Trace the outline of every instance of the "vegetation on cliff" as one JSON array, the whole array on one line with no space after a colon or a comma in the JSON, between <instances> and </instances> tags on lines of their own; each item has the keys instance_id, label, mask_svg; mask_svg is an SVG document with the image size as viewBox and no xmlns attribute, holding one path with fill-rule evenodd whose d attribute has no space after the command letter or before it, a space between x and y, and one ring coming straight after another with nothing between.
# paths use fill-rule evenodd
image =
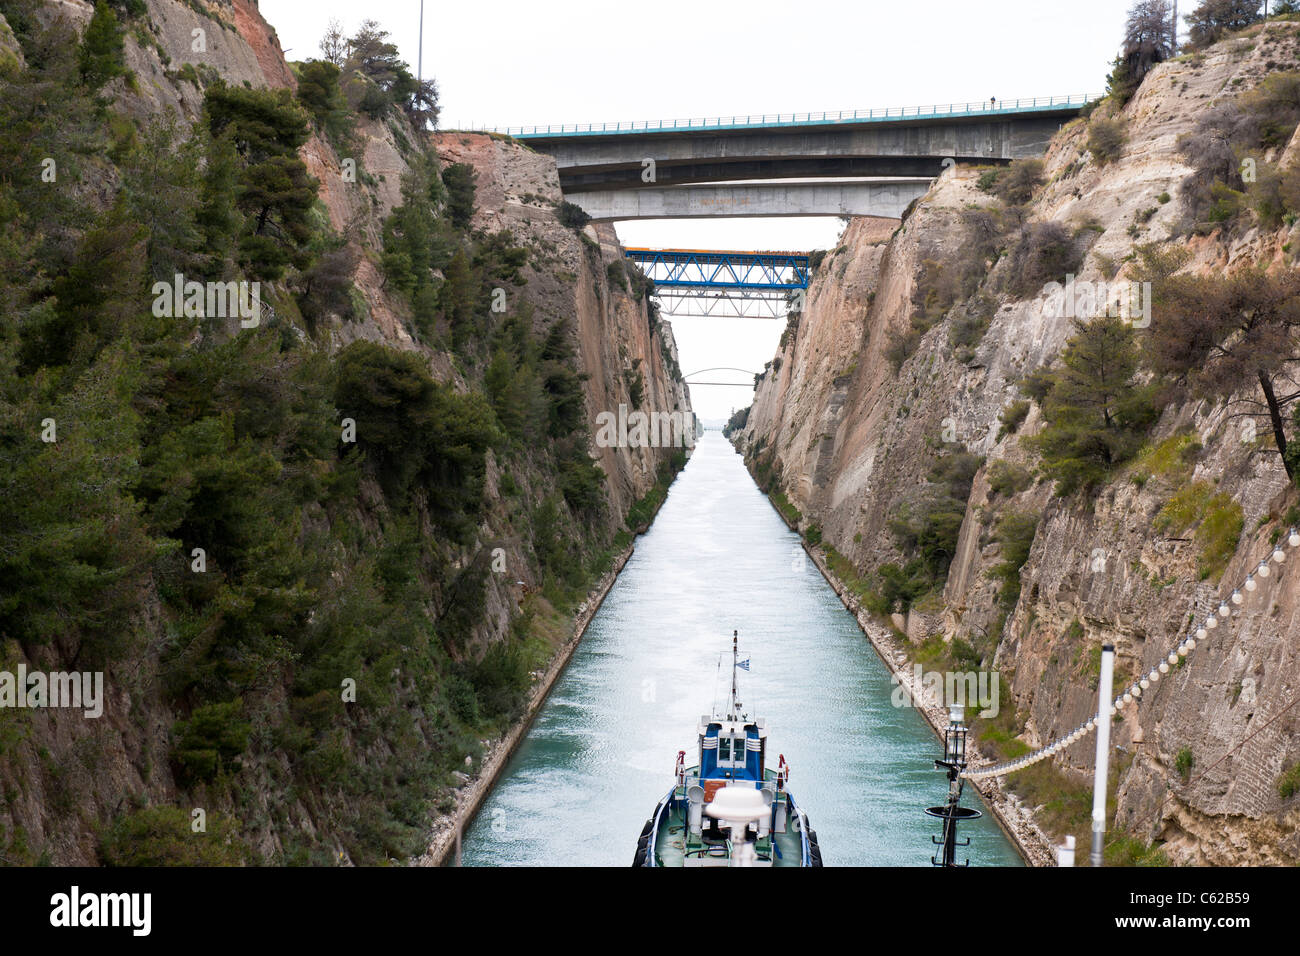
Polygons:
<instances>
[{"instance_id":1,"label":"vegetation on cliff","mask_svg":"<svg viewBox=\"0 0 1300 956\"><path fill-rule=\"evenodd\" d=\"M42 27L34 0L0 0L26 61L2 66L0 214L0 404L0 660L25 659L50 670L105 670L141 727L137 790L93 818L71 798L46 806L45 832L98 830L100 859L107 863L380 862L421 852L433 812L482 741L519 715L533 672L545 658L530 622L572 604L608 565L618 521L605 520L606 477L590 458L583 385L566 318L536 324L529 308L491 309L494 289L524 285L527 254L507 232L472 232L474 181L466 167L443 167L416 134L436 116L436 89L416 83L381 29L369 22L322 60L300 65L298 93L204 82L202 116L191 125L173 117L136 121L116 108L111 81L123 75L122 32L147 15L142 4L99 5L81 40L61 18ZM299 151L313 131L344 145L366 119L388 118L407 140L401 203L382 225L382 250L334 231ZM20 824L26 790L72 793L95 769L41 763L29 726L6 710L0 730L0 858L24 863L51 859L51 848ZM485 588L498 540L484 532L490 462L509 501L493 527L533 544L545 588L486 650ZM330 328L357 318L356 266L363 257L379 262L395 300L408 306L417 349L360 340L336 350ZM206 286L245 283L237 315L171 301L174 276ZM431 355L454 349L459 381L435 380ZM208 836L190 841L192 807L207 808ZM163 741L152 741L143 722L172 723Z\"/></svg>"}]
</instances>

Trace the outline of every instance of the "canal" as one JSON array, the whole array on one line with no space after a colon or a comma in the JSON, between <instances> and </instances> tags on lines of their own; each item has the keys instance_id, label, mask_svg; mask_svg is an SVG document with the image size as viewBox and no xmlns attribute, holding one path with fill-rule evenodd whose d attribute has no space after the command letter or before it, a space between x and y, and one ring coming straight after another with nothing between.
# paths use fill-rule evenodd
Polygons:
<instances>
[{"instance_id":1,"label":"canal","mask_svg":"<svg viewBox=\"0 0 1300 956\"><path fill-rule=\"evenodd\" d=\"M790 789L816 829L826 865L928 865L940 822L924 815L922 807L943 803L947 783L932 764L941 747L919 712L892 706L890 674L859 628L746 471L740 458L719 432L706 432L626 566L464 839L464 865L630 865L643 824L671 783L676 753L683 749L694 763L696 721L724 701L730 678L730 636L739 630L741 657L751 659L750 672L741 672L740 697L749 712L767 719L770 762L783 753L791 766ZM985 810L984 818L962 829L972 844L960 854L974 865L1021 865L1021 859L970 787L963 802Z\"/></svg>"}]
</instances>

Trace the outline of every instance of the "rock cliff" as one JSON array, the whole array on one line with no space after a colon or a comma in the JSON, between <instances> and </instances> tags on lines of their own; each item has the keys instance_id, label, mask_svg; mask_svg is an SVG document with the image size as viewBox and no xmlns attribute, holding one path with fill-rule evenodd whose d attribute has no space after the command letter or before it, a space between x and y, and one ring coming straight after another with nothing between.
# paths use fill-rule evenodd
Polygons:
<instances>
[{"instance_id":1,"label":"rock cliff","mask_svg":"<svg viewBox=\"0 0 1300 956\"><path fill-rule=\"evenodd\" d=\"M548 445L496 441L485 451L478 523L462 541L441 540L423 491L408 502L389 502L377 474L363 471L345 505L323 494L301 510L294 547L304 556L323 546L336 566L320 584L323 599L274 640L294 640L360 597L347 591L385 559L410 564L393 572L416 587L408 602L420 624L349 665L354 672L385 660L384 689L339 714L337 673L308 705L293 655L250 663L268 669L232 703L249 718L224 770L201 785L181 773L176 754L184 729L198 727L194 695L170 693L164 684L180 627L164 571L149 569L131 601L132 651L105 664L106 711L99 721L61 710L0 711L0 863L104 863L104 834L111 830L116 862L240 861L347 863L418 857L495 736L506 735L522 715L516 703L501 704L501 721L476 717L473 680L500 681L475 662L509 644L494 660L538 674L567 638L583 592L616 562L684 460L683 449L597 443L597 417L620 407L674 413L695 428L670 326L660 322L636 276L627 270L613 230L563 226L557 215L562 199L553 162L509 140L419 130L404 111L392 107L379 116L354 111L348 137L327 137L315 123L297 154L317 184L313 227L346 252L349 307L328 308L309 325L294 307L301 276L266 283L266 304L288 337L334 356L354 342L374 342L413 356L439 386L477 401L485 395L487 344L475 355L418 326L411 298L388 281L385 227L417 165L467 164L478 174L471 221L457 240L472 250L496 235L519 262L516 276L500 283L505 315L532 317L526 333L564 358L583 405L576 413L577 465L559 460ZM121 17L125 73L103 87L109 115L124 138L166 123L185 130L202 118L206 91L214 87L297 90L300 65L286 63L274 31L251 0L144 0ZM49 645L34 635L0 631L0 671L78 667L75 634ZM83 35L95 11L87 0L20 0L11 8L49 28L61 20ZM95 211L104 211L124 176L115 156L96 157ZM194 850L186 835L195 808L211 817L216 849ZM0 69L24 69L23 49L0 16ZM566 483L571 472L595 477L595 500L571 506ZM344 627L351 635L380 627L373 608ZM486 318L467 333L487 337ZM422 536L435 557L420 561Z\"/></svg>"},{"instance_id":2,"label":"rock cliff","mask_svg":"<svg viewBox=\"0 0 1300 956\"><path fill-rule=\"evenodd\" d=\"M818 267L802 315L795 316L741 426L731 432L759 481L788 498L810 543L829 550L832 568L874 593L882 566L901 567L910 556L895 530L899 517L917 514L919 489L933 487L936 462L963 454L976 464L946 574L904 611L877 600L878 618L906 636L920 661L954 660L959 648L1001 674L1017 714L1013 725L978 727L987 753L1009 755L1050 741L1085 721L1095 707L1095 654L1103 640L1116 644L1118 673L1130 679L1149 670L1264 557L1295 515L1297 495L1270 440L1249 431L1232 402L1180 400L1165 406L1143 452L1093 494L1055 495L1027 441L1045 427L1038 404L1024 399L1020 386L1034 372L1056 363L1075 326L1037 290L1018 289L1014 236L1039 224L1058 224L1083 256L1071 270L1080 282L1125 282L1138 278L1141 253L1180 251L1182 274L1214 275L1249 266L1294 270L1295 215L1278 224L1189 229L1185 182L1195 163L1180 146L1206 114L1296 66L1300 24L1270 21L1207 49L1157 66L1123 109L1110 101L1058 131L1043 160L1041 188L1018 210L989 195L990 170L959 167L947 171L901 222L855 220ZM1223 865L1300 862L1300 805L1278 782L1300 759L1300 708L1291 708L1300 682L1300 576L1288 565L1208 642L1151 689L1117 725L1116 823L1120 832L1170 862ZM1086 838L1086 809L1072 817L1059 810L1087 789L1094 741L1087 737L1021 791L1049 832ZM1202 538L1161 518L1170 499L1213 490L1239 505L1241 531L1228 558L1207 572ZM1037 525L1013 605L1000 601L1000 565L1006 558L997 520L1008 513L1036 515ZM944 266L974 279L938 316L919 321ZM1119 155L1097 155L1094 130L1108 122L1126 131ZM1289 141L1256 154L1259 163L1286 167L1297 152L1297 137L1288 130Z\"/></svg>"}]
</instances>

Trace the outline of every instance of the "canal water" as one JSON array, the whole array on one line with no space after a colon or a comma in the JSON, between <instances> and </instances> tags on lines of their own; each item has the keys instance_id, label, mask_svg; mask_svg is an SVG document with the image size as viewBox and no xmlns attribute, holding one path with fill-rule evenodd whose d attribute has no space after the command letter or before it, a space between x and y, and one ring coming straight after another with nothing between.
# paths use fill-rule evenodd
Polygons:
<instances>
[{"instance_id":1,"label":"canal water","mask_svg":"<svg viewBox=\"0 0 1300 956\"><path fill-rule=\"evenodd\" d=\"M740 698L748 711L767 719L769 761L784 753L791 768L790 789L818 832L825 865L929 865L941 821L924 815L923 808L944 802L947 781L932 766L941 746L917 711L892 706L890 675L857 625L751 478L731 446L719 432L706 432L617 581L463 841L464 865L630 865L642 826L669 787L678 750L694 763L696 721L724 701L729 686L731 631L740 633L741 658L751 660L750 671L741 671ZM985 810L984 818L962 829L972 844L960 853L974 865L1021 865L1021 860L970 787L963 802Z\"/></svg>"}]
</instances>

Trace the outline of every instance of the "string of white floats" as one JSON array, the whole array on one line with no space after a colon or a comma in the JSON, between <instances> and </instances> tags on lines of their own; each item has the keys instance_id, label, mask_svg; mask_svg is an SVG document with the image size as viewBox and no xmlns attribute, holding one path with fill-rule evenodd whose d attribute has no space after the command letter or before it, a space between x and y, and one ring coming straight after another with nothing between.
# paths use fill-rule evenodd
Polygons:
<instances>
[{"instance_id":1,"label":"string of white floats","mask_svg":"<svg viewBox=\"0 0 1300 956\"><path fill-rule=\"evenodd\" d=\"M1260 561L1258 565L1228 597L1220 600L1218 607L1205 616L1171 652L1146 674L1115 698L1110 707L1110 714L1113 718L1123 708L1136 704L1145 692L1199 645L1208 640L1211 633L1228 620L1245 599L1243 592L1250 593L1258 589L1257 579L1266 579L1271 575L1270 559L1277 564L1285 563L1286 555L1280 539L1269 556ZM1094 717L1067 734L1031 753L1003 763L983 768L967 770L960 775L969 781L1013 773L1059 753L1090 734L1096 729L1098 717ZM1284 540L1291 549L1300 547L1300 533L1293 526Z\"/></svg>"}]
</instances>

